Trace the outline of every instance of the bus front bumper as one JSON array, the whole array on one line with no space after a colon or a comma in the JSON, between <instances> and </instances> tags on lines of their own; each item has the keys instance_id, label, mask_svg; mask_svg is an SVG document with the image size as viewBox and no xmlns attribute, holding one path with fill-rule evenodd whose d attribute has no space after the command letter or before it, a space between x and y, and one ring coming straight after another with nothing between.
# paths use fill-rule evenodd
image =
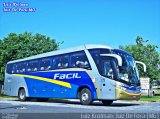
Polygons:
<instances>
[{"instance_id":1,"label":"bus front bumper","mask_svg":"<svg viewBox=\"0 0 160 119\"><path fill-rule=\"evenodd\" d=\"M139 100L141 95L141 93L133 93L129 92L126 90L124 90L120 88L116 87L116 99L119 100Z\"/></svg>"}]
</instances>

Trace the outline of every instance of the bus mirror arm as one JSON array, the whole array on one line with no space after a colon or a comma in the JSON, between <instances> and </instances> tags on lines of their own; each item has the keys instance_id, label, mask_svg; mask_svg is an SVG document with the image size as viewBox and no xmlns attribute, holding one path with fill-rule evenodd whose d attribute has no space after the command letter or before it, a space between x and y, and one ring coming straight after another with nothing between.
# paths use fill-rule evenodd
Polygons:
<instances>
[{"instance_id":1,"label":"bus mirror arm","mask_svg":"<svg viewBox=\"0 0 160 119\"><path fill-rule=\"evenodd\" d=\"M143 69L145 73L146 71L146 64L142 62L138 61L134 61L137 63L135 64L139 64L143 65Z\"/></svg>"},{"instance_id":2,"label":"bus mirror arm","mask_svg":"<svg viewBox=\"0 0 160 119\"><path fill-rule=\"evenodd\" d=\"M118 62L118 66L122 66L122 59L119 55L115 54L100 54L100 56L112 57L116 59Z\"/></svg>"}]
</instances>

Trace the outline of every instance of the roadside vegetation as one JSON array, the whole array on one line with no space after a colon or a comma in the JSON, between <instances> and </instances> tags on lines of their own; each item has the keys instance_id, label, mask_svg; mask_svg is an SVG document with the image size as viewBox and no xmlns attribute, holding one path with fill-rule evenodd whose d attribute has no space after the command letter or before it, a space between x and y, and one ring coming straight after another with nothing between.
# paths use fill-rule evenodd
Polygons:
<instances>
[{"instance_id":1,"label":"roadside vegetation","mask_svg":"<svg viewBox=\"0 0 160 119\"><path fill-rule=\"evenodd\" d=\"M120 46L120 49L122 49L129 52L134 58L135 60L140 61L146 64L147 70L146 72L143 72L143 68L142 65L138 65L138 69L140 74L140 77L149 77L151 82L154 80L159 80L160 78L160 53L157 51L159 47L157 44L155 45L149 43L149 40L145 40L141 37L137 36L136 40L136 44L132 45Z\"/></svg>"},{"instance_id":2,"label":"roadside vegetation","mask_svg":"<svg viewBox=\"0 0 160 119\"><path fill-rule=\"evenodd\" d=\"M146 101L153 102L160 101L160 95L158 96L148 96L150 97L146 96L141 96L140 100L138 101Z\"/></svg>"},{"instance_id":3,"label":"roadside vegetation","mask_svg":"<svg viewBox=\"0 0 160 119\"><path fill-rule=\"evenodd\" d=\"M10 61L19 59L27 57L34 55L51 51L59 49L59 46L63 43L61 42L57 42L56 40L44 35L37 33L38 34L34 34L27 32L20 34L13 33L7 34L9 35L2 39L0 39L0 81L3 81L4 79L4 74L6 63Z\"/></svg>"},{"instance_id":4,"label":"roadside vegetation","mask_svg":"<svg viewBox=\"0 0 160 119\"><path fill-rule=\"evenodd\" d=\"M13 98L11 96L1 95L0 94L0 98Z\"/></svg>"}]
</instances>

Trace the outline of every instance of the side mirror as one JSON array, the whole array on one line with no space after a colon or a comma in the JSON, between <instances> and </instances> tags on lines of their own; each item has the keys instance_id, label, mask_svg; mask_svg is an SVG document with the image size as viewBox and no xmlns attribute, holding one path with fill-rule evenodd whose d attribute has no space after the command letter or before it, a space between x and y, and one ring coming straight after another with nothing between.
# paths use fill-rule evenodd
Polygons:
<instances>
[{"instance_id":1,"label":"side mirror","mask_svg":"<svg viewBox=\"0 0 160 119\"><path fill-rule=\"evenodd\" d=\"M143 65L143 69L145 73L146 71L146 64L142 62L138 61L134 61L137 63L135 64L139 64Z\"/></svg>"},{"instance_id":2,"label":"side mirror","mask_svg":"<svg viewBox=\"0 0 160 119\"><path fill-rule=\"evenodd\" d=\"M103 56L112 57L116 59L117 59L118 63L118 66L122 66L122 59L119 55L113 54L100 54L100 56Z\"/></svg>"}]
</instances>

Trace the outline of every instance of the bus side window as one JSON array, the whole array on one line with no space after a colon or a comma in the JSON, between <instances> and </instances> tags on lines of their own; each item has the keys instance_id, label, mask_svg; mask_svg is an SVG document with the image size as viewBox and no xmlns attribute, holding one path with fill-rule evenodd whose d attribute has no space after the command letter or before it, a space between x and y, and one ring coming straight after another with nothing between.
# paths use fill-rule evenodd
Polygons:
<instances>
[{"instance_id":1,"label":"bus side window","mask_svg":"<svg viewBox=\"0 0 160 119\"><path fill-rule=\"evenodd\" d=\"M76 52L78 53L73 53L71 56L71 67L74 68L80 68L91 69L89 62L84 52Z\"/></svg>"},{"instance_id":2,"label":"bus side window","mask_svg":"<svg viewBox=\"0 0 160 119\"><path fill-rule=\"evenodd\" d=\"M22 63L18 63L17 66L17 73L22 73L26 72L26 62L20 62Z\"/></svg>"},{"instance_id":3,"label":"bus side window","mask_svg":"<svg viewBox=\"0 0 160 119\"><path fill-rule=\"evenodd\" d=\"M12 74L16 73L16 64L13 64L12 71L11 72Z\"/></svg>"},{"instance_id":4,"label":"bus side window","mask_svg":"<svg viewBox=\"0 0 160 119\"><path fill-rule=\"evenodd\" d=\"M28 67L27 71L30 72L36 72L39 68L38 69L39 65L39 64L38 60L31 60L33 61L29 61L28 66Z\"/></svg>"},{"instance_id":5,"label":"bus side window","mask_svg":"<svg viewBox=\"0 0 160 119\"><path fill-rule=\"evenodd\" d=\"M20 64L17 64L16 67L16 73L20 73Z\"/></svg>"},{"instance_id":6,"label":"bus side window","mask_svg":"<svg viewBox=\"0 0 160 119\"><path fill-rule=\"evenodd\" d=\"M22 68L22 72L26 72L26 66L27 66L26 62L24 62Z\"/></svg>"},{"instance_id":7,"label":"bus side window","mask_svg":"<svg viewBox=\"0 0 160 119\"><path fill-rule=\"evenodd\" d=\"M19 62L17 65L17 73L20 73L21 65Z\"/></svg>"},{"instance_id":8,"label":"bus side window","mask_svg":"<svg viewBox=\"0 0 160 119\"><path fill-rule=\"evenodd\" d=\"M62 56L56 56L55 60L56 64L56 69L61 69L70 67L69 66L68 55L64 55Z\"/></svg>"},{"instance_id":9,"label":"bus side window","mask_svg":"<svg viewBox=\"0 0 160 119\"><path fill-rule=\"evenodd\" d=\"M6 72L9 74L11 74L15 72L14 70L13 72L13 64L7 64L7 68Z\"/></svg>"},{"instance_id":10,"label":"bus side window","mask_svg":"<svg viewBox=\"0 0 160 119\"><path fill-rule=\"evenodd\" d=\"M62 68L61 63L61 57L60 56L56 56L54 59L53 65L55 62L55 69L61 69Z\"/></svg>"},{"instance_id":11,"label":"bus side window","mask_svg":"<svg viewBox=\"0 0 160 119\"><path fill-rule=\"evenodd\" d=\"M54 69L58 68L56 66L56 58L54 56L52 59L52 68Z\"/></svg>"},{"instance_id":12,"label":"bus side window","mask_svg":"<svg viewBox=\"0 0 160 119\"><path fill-rule=\"evenodd\" d=\"M40 69L41 71L46 70L50 70L51 69L50 58L44 58L40 60Z\"/></svg>"},{"instance_id":13,"label":"bus side window","mask_svg":"<svg viewBox=\"0 0 160 119\"><path fill-rule=\"evenodd\" d=\"M61 57L61 63L63 68L68 68L69 66L68 55L65 55Z\"/></svg>"}]
</instances>

